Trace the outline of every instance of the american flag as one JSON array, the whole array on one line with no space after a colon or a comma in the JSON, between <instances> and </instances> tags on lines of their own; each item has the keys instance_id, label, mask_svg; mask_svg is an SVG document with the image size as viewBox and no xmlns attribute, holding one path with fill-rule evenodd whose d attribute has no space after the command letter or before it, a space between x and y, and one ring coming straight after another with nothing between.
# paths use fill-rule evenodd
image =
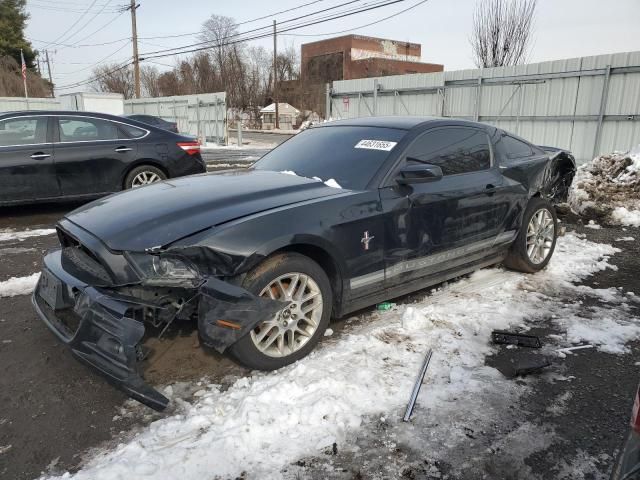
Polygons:
<instances>
[{"instance_id":1,"label":"american flag","mask_svg":"<svg viewBox=\"0 0 640 480\"><path fill-rule=\"evenodd\" d=\"M27 69L23 53L22 48L21 51L21 66L22 76L23 80L26 80L26 73Z\"/></svg>"}]
</instances>

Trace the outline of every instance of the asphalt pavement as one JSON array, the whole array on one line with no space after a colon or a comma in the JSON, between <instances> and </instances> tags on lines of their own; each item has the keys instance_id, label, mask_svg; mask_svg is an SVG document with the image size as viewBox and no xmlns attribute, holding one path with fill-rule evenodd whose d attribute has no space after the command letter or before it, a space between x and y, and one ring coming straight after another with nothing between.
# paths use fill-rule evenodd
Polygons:
<instances>
[{"instance_id":1,"label":"asphalt pavement","mask_svg":"<svg viewBox=\"0 0 640 480\"><path fill-rule=\"evenodd\" d=\"M136 405L124 395L76 361L69 352L35 315L26 294L12 297L0 297L0 361L3 371L0 381L0 478L18 480L35 478L42 472L54 472L77 468L92 448L105 447L128 437L139 428L162 415ZM563 414L548 408L562 397L563 384L546 381L533 381L531 392L520 404L509 406L504 415L511 420L498 428L488 428L470 433L478 444L477 458L486 463L486 478L526 478L522 472L532 472L542 478L560 478L558 467L564 458L575 458L583 452L590 458L602 458L596 470L601 476L562 478L604 478L627 428L635 388L639 379L637 362L640 345L633 343L626 355L603 354L594 349L569 357L562 367L563 375L574 377L571 397L564 400ZM203 378L223 385L249 373L224 357L206 352L199 347L194 325L185 323L174 326L159 342L151 331L148 340L153 353L142 368L150 382L159 386L185 381L192 383ZM43 253L58 244L55 234L0 243L0 281L30 275L39 271ZM511 431L524 421L554 430L563 441L521 459L506 446L503 452L489 452L476 437L481 437L491 446L500 438L508 439ZM587 280L584 284L605 288L612 286L638 291L637 273L640 269L640 249L637 241L615 244L624 250L610 259L619 269L600 272ZM58 219L78 204L61 204L1 209L0 214L0 231L8 229L21 230L52 227ZM336 468L340 465L345 478L373 478L377 451L372 447L369 468L339 454L334 459ZM403 454L399 472L405 478L433 478L424 473L427 453ZM612 243L617 236L637 235L634 231L624 232L618 227L595 230L569 224L597 242ZM319 468L316 476L312 467L308 472L316 478L325 478L326 471ZM341 335L340 321L333 328L337 337ZM440 470L446 478L446 464ZM369 433L376 435L375 427Z\"/></svg>"}]
</instances>

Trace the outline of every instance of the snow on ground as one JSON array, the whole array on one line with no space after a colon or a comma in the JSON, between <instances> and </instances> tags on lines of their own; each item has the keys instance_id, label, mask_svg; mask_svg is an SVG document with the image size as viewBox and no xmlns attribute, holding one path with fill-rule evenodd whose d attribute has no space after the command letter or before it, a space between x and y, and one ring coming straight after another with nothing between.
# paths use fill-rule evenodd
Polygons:
<instances>
[{"instance_id":1,"label":"snow on ground","mask_svg":"<svg viewBox=\"0 0 640 480\"><path fill-rule=\"evenodd\" d=\"M0 297L13 297L13 296L30 294L34 289L41 273L36 273L25 277L12 277L5 281L0 281Z\"/></svg>"},{"instance_id":2,"label":"snow on ground","mask_svg":"<svg viewBox=\"0 0 640 480\"><path fill-rule=\"evenodd\" d=\"M611 223L631 226L640 227L640 151L636 150L626 153L614 153L600 156L579 167L573 181L569 195L569 204L575 212L587 218L606 220Z\"/></svg>"},{"instance_id":3,"label":"snow on ground","mask_svg":"<svg viewBox=\"0 0 640 480\"><path fill-rule=\"evenodd\" d=\"M28 230L18 231L11 229L4 229L0 231L0 242L17 241L22 241L30 237L50 235L57 233L55 229L34 229Z\"/></svg>"},{"instance_id":4,"label":"snow on ground","mask_svg":"<svg viewBox=\"0 0 640 480\"><path fill-rule=\"evenodd\" d=\"M173 397L177 407L171 415L156 421L125 443L95 456L76 475L66 474L59 478L82 480L167 479L227 478L243 475L260 479L284 478L283 470L300 458L326 457L323 453L335 443L349 448L358 432L366 429L373 417L402 429L400 418L426 350L432 347L434 354L417 408L429 413L429 428L414 430L408 425L406 442L426 441L434 456L470 443L465 428L500 422L502 408L496 410L481 399L490 394L511 405L528 388L506 379L495 369L485 365L485 356L495 350L489 343L491 330L518 327L528 328L550 317L567 332L552 349L584 341L593 342L603 351L624 351L626 341L640 337L640 331L624 313L628 297L622 292L605 290L601 292L573 284L595 272L612 267L606 260L618 250L610 246L591 242L572 233L559 239L556 252L547 270L532 276L495 268L478 271L469 277L440 288L415 303L398 306L389 311L368 313L366 320L341 334L327 338L308 358L275 372L257 373L239 379L226 390L216 383L205 386L189 402ZM588 294L605 296L617 306L600 322L586 320L604 313L586 310L579 298ZM528 439L520 450L524 459L533 446L528 430L535 427L523 425L520 437L515 430L514 438ZM552 432L536 439L539 450L550 445ZM173 395L170 386L164 392Z\"/></svg>"}]
</instances>

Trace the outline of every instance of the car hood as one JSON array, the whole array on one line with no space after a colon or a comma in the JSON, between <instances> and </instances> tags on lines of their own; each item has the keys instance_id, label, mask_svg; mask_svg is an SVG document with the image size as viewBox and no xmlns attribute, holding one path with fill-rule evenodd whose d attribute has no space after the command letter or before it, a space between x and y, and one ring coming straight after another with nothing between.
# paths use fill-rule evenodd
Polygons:
<instances>
[{"instance_id":1,"label":"car hood","mask_svg":"<svg viewBox=\"0 0 640 480\"><path fill-rule=\"evenodd\" d=\"M158 246L163 246L205 229L252 214L308 200L342 194L344 190L328 187L320 181L271 171L243 170L178 178L134 189L97 200L68 214L67 219L97 237L112 250L139 251Z\"/></svg>"}]
</instances>

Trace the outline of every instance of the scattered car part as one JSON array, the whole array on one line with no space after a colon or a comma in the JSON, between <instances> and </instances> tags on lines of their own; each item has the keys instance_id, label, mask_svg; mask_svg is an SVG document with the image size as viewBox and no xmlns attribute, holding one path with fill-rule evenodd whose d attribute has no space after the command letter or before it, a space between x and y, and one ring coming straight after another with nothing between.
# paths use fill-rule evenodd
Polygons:
<instances>
[{"instance_id":1,"label":"scattered car part","mask_svg":"<svg viewBox=\"0 0 640 480\"><path fill-rule=\"evenodd\" d=\"M513 378L539 372L552 364L550 359L544 355L529 353L519 351L513 352L507 350L504 354L493 357L492 366L502 373L507 378Z\"/></svg>"},{"instance_id":2,"label":"scattered car part","mask_svg":"<svg viewBox=\"0 0 640 480\"><path fill-rule=\"evenodd\" d=\"M564 354L570 353L576 350L594 348L594 346L590 344L586 344L588 345L582 345L573 347L569 347L556 350L556 352Z\"/></svg>"},{"instance_id":3,"label":"scattered car part","mask_svg":"<svg viewBox=\"0 0 640 480\"><path fill-rule=\"evenodd\" d=\"M403 417L403 422L408 422L410 419L419 393L426 373L428 367L432 356L432 351L433 350L429 349L426 354L424 359L420 370L412 391L410 399Z\"/></svg>"},{"instance_id":4,"label":"scattered car part","mask_svg":"<svg viewBox=\"0 0 640 480\"><path fill-rule=\"evenodd\" d=\"M500 344L507 344L535 348L541 348L541 343L538 336L527 334L494 330L491 335L493 343Z\"/></svg>"}]
</instances>

